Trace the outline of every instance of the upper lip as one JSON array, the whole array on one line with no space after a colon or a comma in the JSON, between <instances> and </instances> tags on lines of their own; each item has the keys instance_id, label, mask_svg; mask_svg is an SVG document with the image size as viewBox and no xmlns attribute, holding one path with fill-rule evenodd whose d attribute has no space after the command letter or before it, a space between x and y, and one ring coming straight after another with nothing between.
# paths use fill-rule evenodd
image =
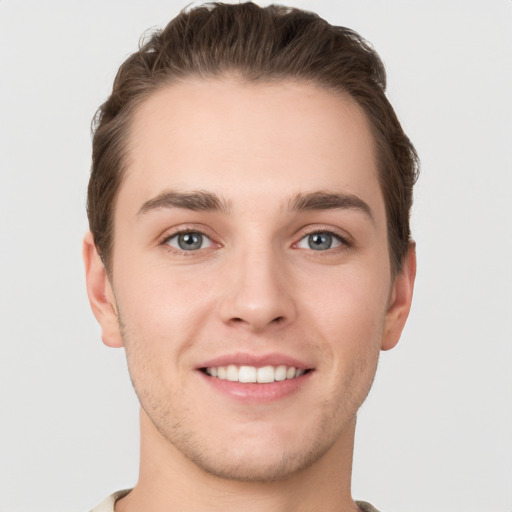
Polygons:
<instances>
[{"instance_id":1,"label":"upper lip","mask_svg":"<svg viewBox=\"0 0 512 512\"><path fill-rule=\"evenodd\" d=\"M300 360L288 355L277 353L271 353L258 355L241 352L234 353L221 355L203 362L197 366L198 369L225 366L231 365L260 367L267 366L277 366L284 365L290 367L307 370L313 367Z\"/></svg>"}]
</instances>

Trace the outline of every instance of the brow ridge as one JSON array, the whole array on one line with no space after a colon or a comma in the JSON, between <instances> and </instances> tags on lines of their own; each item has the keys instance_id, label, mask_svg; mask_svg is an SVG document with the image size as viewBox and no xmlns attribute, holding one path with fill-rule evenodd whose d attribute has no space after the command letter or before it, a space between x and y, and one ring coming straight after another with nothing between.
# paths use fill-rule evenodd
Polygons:
<instances>
[{"instance_id":1,"label":"brow ridge","mask_svg":"<svg viewBox=\"0 0 512 512\"><path fill-rule=\"evenodd\" d=\"M138 212L139 216L154 210L165 208L181 208L196 211L201 211L227 213L230 209L229 203L213 193L200 190L190 192L166 191L147 201L142 205Z\"/></svg>"},{"instance_id":2,"label":"brow ridge","mask_svg":"<svg viewBox=\"0 0 512 512\"><path fill-rule=\"evenodd\" d=\"M305 211L325 210L336 209L352 209L359 210L370 218L370 220L374 221L373 213L368 204L356 195L345 193L336 193L321 191L306 193L299 193L292 197L288 204L288 210L294 213Z\"/></svg>"},{"instance_id":3,"label":"brow ridge","mask_svg":"<svg viewBox=\"0 0 512 512\"><path fill-rule=\"evenodd\" d=\"M165 208L181 208L196 211L227 213L232 209L230 203L213 193L201 190L188 192L166 191L145 202L138 211L139 216L154 210ZM373 215L370 206L356 195L344 193L335 193L323 191L295 194L288 202L288 211L295 213L310 211L337 209L352 209L359 210L374 221Z\"/></svg>"}]
</instances>

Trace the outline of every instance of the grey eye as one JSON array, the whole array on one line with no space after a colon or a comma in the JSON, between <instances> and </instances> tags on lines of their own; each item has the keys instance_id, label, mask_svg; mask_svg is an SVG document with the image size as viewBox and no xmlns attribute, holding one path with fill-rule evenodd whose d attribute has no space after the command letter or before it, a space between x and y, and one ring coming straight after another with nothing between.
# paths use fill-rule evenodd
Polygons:
<instances>
[{"instance_id":1,"label":"grey eye","mask_svg":"<svg viewBox=\"0 0 512 512\"><path fill-rule=\"evenodd\" d=\"M308 235L308 244L311 249L316 250L325 250L331 248L332 244L332 235L325 233L317 233Z\"/></svg>"},{"instance_id":2,"label":"grey eye","mask_svg":"<svg viewBox=\"0 0 512 512\"><path fill-rule=\"evenodd\" d=\"M310 234L306 236L300 240L297 246L303 249L309 249L317 251L324 251L333 248L338 247L342 245L342 240L337 236L331 233L327 232L316 232Z\"/></svg>"},{"instance_id":3,"label":"grey eye","mask_svg":"<svg viewBox=\"0 0 512 512\"><path fill-rule=\"evenodd\" d=\"M185 251L193 251L201 249L207 247L211 244L211 240L205 235L201 233L197 232L186 232L184 233L179 233L175 235L168 239L167 244L177 249Z\"/></svg>"}]
</instances>

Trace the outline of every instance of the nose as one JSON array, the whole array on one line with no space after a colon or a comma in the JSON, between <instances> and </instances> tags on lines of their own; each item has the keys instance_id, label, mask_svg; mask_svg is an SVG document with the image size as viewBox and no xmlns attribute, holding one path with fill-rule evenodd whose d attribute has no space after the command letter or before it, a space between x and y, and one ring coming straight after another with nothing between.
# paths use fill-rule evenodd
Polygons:
<instances>
[{"instance_id":1,"label":"nose","mask_svg":"<svg viewBox=\"0 0 512 512\"><path fill-rule=\"evenodd\" d=\"M261 332L267 329L286 325L292 323L296 316L296 305L293 299L293 284L283 259L273 249L256 251L247 250L231 257L226 272L229 277L223 282L224 296L220 311L223 322L232 325L243 326L253 332Z\"/></svg>"}]
</instances>

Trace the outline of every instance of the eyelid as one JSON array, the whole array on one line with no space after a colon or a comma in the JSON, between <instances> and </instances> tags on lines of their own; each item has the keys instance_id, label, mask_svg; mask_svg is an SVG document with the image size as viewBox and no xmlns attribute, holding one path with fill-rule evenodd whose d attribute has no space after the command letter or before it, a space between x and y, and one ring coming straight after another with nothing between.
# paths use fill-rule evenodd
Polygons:
<instances>
[{"instance_id":1,"label":"eyelid","mask_svg":"<svg viewBox=\"0 0 512 512\"><path fill-rule=\"evenodd\" d=\"M190 256L211 248L212 247L220 247L223 245L216 241L214 235L207 233L212 231L205 226L191 225L182 225L177 227L168 229L158 238L157 245L162 246L169 250ZM172 246L168 243L173 237L189 233L196 233L201 235L210 241L209 247L201 248L202 249L188 251Z\"/></svg>"},{"instance_id":2,"label":"eyelid","mask_svg":"<svg viewBox=\"0 0 512 512\"><path fill-rule=\"evenodd\" d=\"M308 236L318 233L323 233L331 235L337 239L341 242L341 246L336 247L332 249L337 249L343 246L347 248L353 247L355 246L355 242L351 236L347 233L339 229L335 228L331 226L319 225L314 225L312 226L308 226L302 229L298 241L292 244L293 247L297 247L298 243ZM317 251L320 252L329 252L327 251Z\"/></svg>"},{"instance_id":3,"label":"eyelid","mask_svg":"<svg viewBox=\"0 0 512 512\"><path fill-rule=\"evenodd\" d=\"M179 232L172 235L167 238L164 243L169 246L176 250L180 251L189 252L197 252L201 250L207 249L213 245L212 239L208 236L200 232L196 231L186 231L184 232ZM178 246L176 246L171 243L174 239L178 240L181 235L186 235L191 234L199 235L201 238L201 245L207 242L208 246L206 247L200 247L196 249L192 249L188 250L180 248L178 241Z\"/></svg>"},{"instance_id":4,"label":"eyelid","mask_svg":"<svg viewBox=\"0 0 512 512\"><path fill-rule=\"evenodd\" d=\"M297 243L296 246L299 249L311 250L317 252L331 252L345 245L344 241L338 236L332 233L330 233L323 231L325 232L314 232L301 238ZM331 237L332 242L331 246L324 249L320 249L316 250L308 244L311 242L308 240L311 236L316 234L329 235L327 236Z\"/></svg>"},{"instance_id":5,"label":"eyelid","mask_svg":"<svg viewBox=\"0 0 512 512\"><path fill-rule=\"evenodd\" d=\"M203 225L192 224L190 225L183 225L167 229L162 236L158 238L158 245L163 246L172 250L189 255L211 248L213 245L219 248L224 245L217 241L215 236L208 233L212 230ZM296 241L290 247L297 248L298 243L308 236L317 233L325 233L331 235L342 243L338 246L325 251L314 251L317 252L329 252L341 248L350 248L356 246L355 242L351 236L343 230L331 226L319 225L312 225L301 228L300 232L300 238L294 237ZM211 243L210 247L199 249L195 251L191 251L181 250L169 245L168 241L174 237L185 233L197 233L207 238Z\"/></svg>"}]
</instances>

